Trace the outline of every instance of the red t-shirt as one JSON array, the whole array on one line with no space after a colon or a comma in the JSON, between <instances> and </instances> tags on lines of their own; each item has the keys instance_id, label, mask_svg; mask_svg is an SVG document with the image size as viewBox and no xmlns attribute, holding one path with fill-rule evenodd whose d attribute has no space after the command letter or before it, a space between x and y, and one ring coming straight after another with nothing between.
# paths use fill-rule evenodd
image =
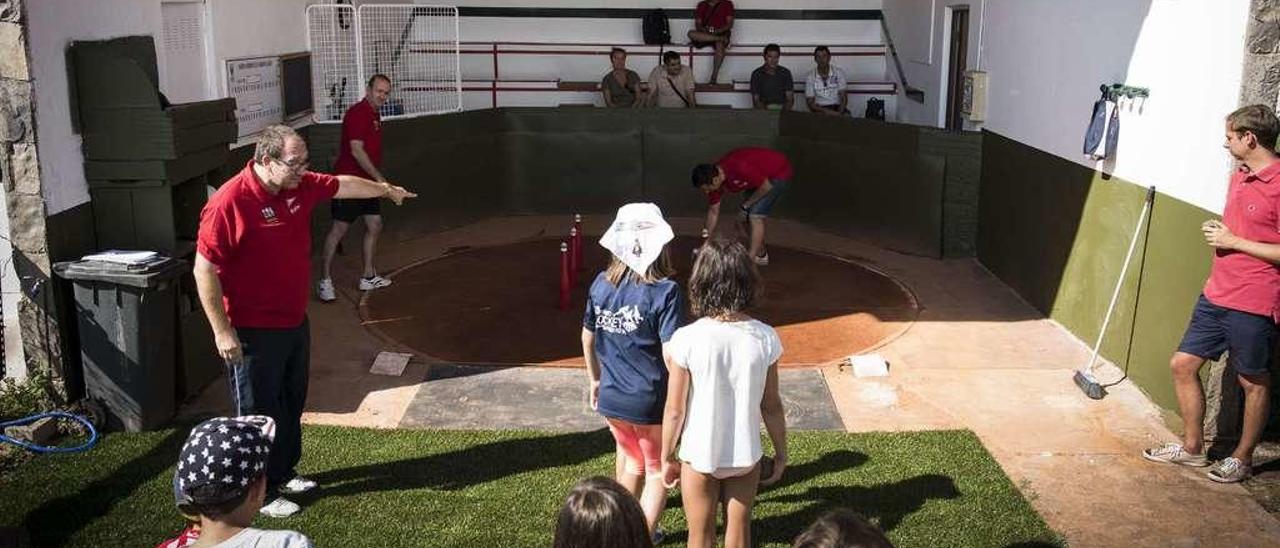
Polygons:
<instances>
[{"instance_id":1,"label":"red t-shirt","mask_svg":"<svg viewBox=\"0 0 1280 548\"><path fill-rule=\"evenodd\" d=\"M1280 319L1280 269L1277 265L1236 250L1216 250L1209 277L1204 288L1204 295L1211 303L1226 308ZM1234 234L1248 240L1271 244L1280 243L1280 177L1280 160L1254 174L1241 168L1231 176L1222 223Z\"/></svg>"},{"instance_id":2,"label":"red t-shirt","mask_svg":"<svg viewBox=\"0 0 1280 548\"><path fill-rule=\"evenodd\" d=\"M695 13L695 24L701 22L707 26L718 30L722 30L728 26L728 21L734 14L734 7L732 2L728 0L722 0L713 7L707 0L703 0L698 3Z\"/></svg>"},{"instance_id":3,"label":"red t-shirt","mask_svg":"<svg viewBox=\"0 0 1280 548\"><path fill-rule=\"evenodd\" d=\"M708 200L711 205L718 204L725 192L739 192L756 189L763 185L766 179L773 180L790 180L793 175L792 166L784 154L772 149L761 147L743 147L731 151L717 162L717 166L723 170L725 178L720 188L708 194Z\"/></svg>"},{"instance_id":4,"label":"red t-shirt","mask_svg":"<svg viewBox=\"0 0 1280 548\"><path fill-rule=\"evenodd\" d=\"M372 178L357 162L351 151L351 141L356 140L362 141L364 150L375 167L382 169L382 138L379 114L365 98L347 109L343 119L339 155L334 167L334 174L354 175L366 178Z\"/></svg>"},{"instance_id":5,"label":"red t-shirt","mask_svg":"<svg viewBox=\"0 0 1280 548\"><path fill-rule=\"evenodd\" d=\"M334 197L339 187L337 176L306 171L296 188L282 191L274 196L267 192L254 172L250 161L246 168L230 179L210 197L201 214L196 251L216 266L224 297L224 306L233 326L249 328L293 328L302 325L309 296L311 236L310 226L311 212L315 204Z\"/></svg>"}]
</instances>

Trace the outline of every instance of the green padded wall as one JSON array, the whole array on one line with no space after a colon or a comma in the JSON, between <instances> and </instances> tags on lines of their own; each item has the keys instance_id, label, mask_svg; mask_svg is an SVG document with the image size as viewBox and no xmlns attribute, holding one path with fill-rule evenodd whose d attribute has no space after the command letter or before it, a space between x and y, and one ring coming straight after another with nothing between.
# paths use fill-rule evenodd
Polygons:
<instances>
[{"instance_id":1,"label":"green padded wall","mask_svg":"<svg viewBox=\"0 0 1280 548\"><path fill-rule=\"evenodd\" d=\"M984 138L978 257L984 265L1037 308L1090 344L1096 339L1142 207L1146 188L1117 178L1104 179L1101 173L988 131ZM1102 347L1103 356L1127 370L1131 379L1161 407L1177 409L1167 364L1179 341L1208 272L1212 253L1198 230L1202 221L1216 216L1208 211L1158 193L1152 212L1140 297L1136 292L1144 242L1140 240ZM1132 330L1132 352L1128 349ZM1075 367L1081 364L1053 364Z\"/></svg>"},{"instance_id":2,"label":"green padded wall","mask_svg":"<svg viewBox=\"0 0 1280 548\"><path fill-rule=\"evenodd\" d=\"M384 123L384 172L390 179L421 194L401 208L385 207L384 214L400 238L499 214L533 214L610 213L623 203L640 200L657 202L668 216L698 216L706 211L705 197L690 185L689 175L694 164L712 162L733 148L750 145L774 146L788 153L797 171L792 187L779 203L777 214L908 253L930 256L969 256L975 246L978 171L981 154L981 136L871 121L838 119L810 114L728 109L662 110L622 110L583 108L506 108L388 121ZM314 170L328 171L337 152L340 128L332 123L305 128ZM233 150L227 171L238 169L249 153L245 148Z\"/></svg>"}]
</instances>

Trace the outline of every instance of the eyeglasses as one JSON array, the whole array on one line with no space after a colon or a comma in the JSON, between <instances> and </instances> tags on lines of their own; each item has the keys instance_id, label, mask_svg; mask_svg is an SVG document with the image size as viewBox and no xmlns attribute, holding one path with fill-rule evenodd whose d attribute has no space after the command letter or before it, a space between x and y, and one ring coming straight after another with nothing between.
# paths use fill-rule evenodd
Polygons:
<instances>
[{"instance_id":1,"label":"eyeglasses","mask_svg":"<svg viewBox=\"0 0 1280 548\"><path fill-rule=\"evenodd\" d=\"M304 172L309 166L309 160L302 160L286 161L282 159L277 159L275 160L284 165L292 171L295 172Z\"/></svg>"}]
</instances>

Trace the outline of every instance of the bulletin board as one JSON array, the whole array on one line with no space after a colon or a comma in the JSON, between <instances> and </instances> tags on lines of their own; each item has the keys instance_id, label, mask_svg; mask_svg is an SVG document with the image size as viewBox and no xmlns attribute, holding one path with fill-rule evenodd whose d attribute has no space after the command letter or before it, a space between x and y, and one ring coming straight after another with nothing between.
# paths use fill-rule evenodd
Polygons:
<instances>
[{"instance_id":1,"label":"bulletin board","mask_svg":"<svg viewBox=\"0 0 1280 548\"><path fill-rule=\"evenodd\" d=\"M268 126L282 122L284 118L281 85L281 64L279 56L266 56L261 57L226 60L228 95L236 100L236 115L240 137L256 134Z\"/></svg>"}]
</instances>

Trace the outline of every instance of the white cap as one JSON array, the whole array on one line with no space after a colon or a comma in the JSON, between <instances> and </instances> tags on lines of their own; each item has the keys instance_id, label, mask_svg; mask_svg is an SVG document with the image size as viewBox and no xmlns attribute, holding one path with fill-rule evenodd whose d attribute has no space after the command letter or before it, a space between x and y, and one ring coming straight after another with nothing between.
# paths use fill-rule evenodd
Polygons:
<instances>
[{"instance_id":1,"label":"white cap","mask_svg":"<svg viewBox=\"0 0 1280 548\"><path fill-rule=\"evenodd\" d=\"M654 203L631 203L620 208L615 219L610 227L604 234L599 243L632 270L642 276L647 272L649 267L660 255L664 245L674 239L674 232L668 223L664 220L660 208Z\"/></svg>"}]
</instances>

